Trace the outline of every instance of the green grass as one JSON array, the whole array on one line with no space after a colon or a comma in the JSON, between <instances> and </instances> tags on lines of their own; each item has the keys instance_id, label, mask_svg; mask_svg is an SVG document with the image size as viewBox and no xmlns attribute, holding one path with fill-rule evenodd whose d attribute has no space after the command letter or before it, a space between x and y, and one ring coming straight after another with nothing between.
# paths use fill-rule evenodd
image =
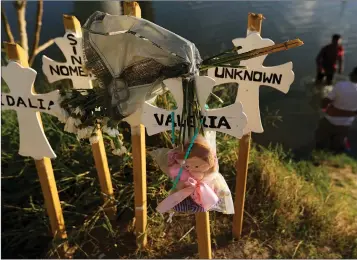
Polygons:
<instances>
[{"instance_id":1,"label":"green grass","mask_svg":"<svg viewBox=\"0 0 357 260\"><path fill-rule=\"evenodd\" d=\"M351 167L353 173L357 175L357 162L356 158L351 157L345 154L339 154L335 155L327 153L320 152L313 154L313 159L316 163L320 163L322 162L325 166L328 165L337 168Z\"/></svg>"},{"instance_id":2,"label":"green grass","mask_svg":"<svg viewBox=\"0 0 357 260\"><path fill-rule=\"evenodd\" d=\"M357 199L351 195L351 189L357 189L351 179L341 179L342 187L334 182L331 174L346 171L356 176L357 161L345 155L333 155L325 153L314 153L310 161L295 161L278 146L265 148L253 145L250 158L242 239L238 241L234 240L231 234L232 216L226 216L216 212L210 213L213 257L221 258L357 258ZM99 184L90 145L85 142L80 142L72 135L62 131L63 125L50 116L42 114L46 134L58 157L52 161L70 244L77 247L74 258L96 258L103 253L109 258L197 258L197 240L194 227L194 216L182 214L175 215L171 224L155 211L156 205L166 196L171 184L148 155L147 159L148 207L148 248L144 250L136 250L133 218L134 198L131 154L121 157L113 156L106 141L108 159L118 208L118 219L113 224L107 219L103 211ZM7 258L32 258L49 257L56 253L56 247L63 241L51 241L49 222L46 212L34 162L31 158L25 158L17 155L19 139L16 112L5 110L2 114L2 151L2 257ZM238 143L235 139L218 133L217 146L221 172L226 179L230 189L234 192ZM148 149L152 148L150 144L169 147L169 140L163 136L147 138ZM126 140L130 140L129 128L123 124L122 129ZM130 142L124 144L130 149Z\"/></svg>"}]
</instances>

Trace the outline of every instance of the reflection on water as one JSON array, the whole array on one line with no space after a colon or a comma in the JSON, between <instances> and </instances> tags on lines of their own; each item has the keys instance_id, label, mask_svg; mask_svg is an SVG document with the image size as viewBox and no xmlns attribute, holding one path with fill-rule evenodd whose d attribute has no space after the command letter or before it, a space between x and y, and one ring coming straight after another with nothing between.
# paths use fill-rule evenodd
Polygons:
<instances>
[{"instance_id":1,"label":"reflection on water","mask_svg":"<svg viewBox=\"0 0 357 260\"><path fill-rule=\"evenodd\" d=\"M288 61L293 61L296 78L287 95L283 94L269 87L260 87L260 102L262 111L268 106L270 112L279 109L283 119L276 128L264 124L265 133L252 136L260 143L265 144L271 141L283 143L287 147L295 149L302 149L309 146L313 140L314 131L320 114L315 104L311 105L311 97L309 89L314 87L306 82L312 80L315 75L315 57L322 46L330 42L331 35L335 33L342 34L346 54L345 63L345 75L357 65L357 21L355 17L357 13L357 1L329 0L320 0L318 1L257 1L249 2L235 1L223 2L219 1L183 2L172 1L166 2L158 1L142 3L144 17L194 42L204 57L215 54L232 46L232 39L245 36L248 12L263 13L266 18L263 23L262 36L279 42L298 37L305 42L304 46L285 52L269 55L265 61L265 66L282 64ZM60 2L45 1L43 41L47 38L62 35L63 31L61 14L74 12L79 16L87 16L87 12L93 12L94 5L87 8L82 4L64 1ZM29 2L30 10L27 16L34 15L34 2ZM11 3L5 2L7 9L12 9ZM108 10L117 11L116 7L112 7ZM14 23L14 16L9 18Z\"/></svg>"},{"instance_id":2,"label":"reflection on water","mask_svg":"<svg viewBox=\"0 0 357 260\"><path fill-rule=\"evenodd\" d=\"M307 151L313 143L314 131L321 113L317 106L318 98L310 94L314 91L314 85L305 83L312 81L315 75L315 57L322 46L330 42L331 35L335 33L342 34L346 54L345 61L345 73L349 73L357 64L356 54L357 50L357 20L355 16L357 12L357 1L276 1L272 2L264 1L256 1L252 2L203 2L199 3L185 2L154 2L155 16L155 22L193 41L199 49L203 57L217 53L232 46L231 39L244 36L246 32L247 12L263 13L266 18L263 23L262 36L271 38L274 42L278 42L299 37L305 42L304 46L285 52L275 54L268 56L265 62L265 66L282 64L288 61L293 61L296 78L287 95L267 87L260 87L260 105L263 113L267 105L270 111L279 110L283 120L277 123L277 128L264 124L265 133L261 134L256 134L252 137L261 144L267 144L272 141L282 143L287 147L296 150ZM184 11L187 15L183 16ZM171 12L167 10L176 10Z\"/></svg>"}]
</instances>

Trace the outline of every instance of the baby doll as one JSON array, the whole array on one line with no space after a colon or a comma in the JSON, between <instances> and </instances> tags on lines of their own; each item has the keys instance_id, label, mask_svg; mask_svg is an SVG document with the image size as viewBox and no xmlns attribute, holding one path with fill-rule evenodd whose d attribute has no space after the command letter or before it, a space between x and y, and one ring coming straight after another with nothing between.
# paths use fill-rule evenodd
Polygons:
<instances>
[{"instance_id":1,"label":"baby doll","mask_svg":"<svg viewBox=\"0 0 357 260\"><path fill-rule=\"evenodd\" d=\"M182 147L178 147L172 150L168 154L168 162L169 174L172 179L175 179L179 172L181 165L183 165L183 170L178 184L177 189L180 189L189 176L199 181L203 179L207 175L216 171L218 167L217 159L215 155L203 137L200 134L195 140L187 160L184 163L184 158L189 146L189 142Z\"/></svg>"},{"instance_id":2,"label":"baby doll","mask_svg":"<svg viewBox=\"0 0 357 260\"><path fill-rule=\"evenodd\" d=\"M190 143L188 143L181 147L176 148L168 152L168 174L174 181L176 178L182 165L183 168L182 173L175 189L170 193L173 194L192 185L201 185L200 188L196 188L192 193L192 194L172 208L176 211L183 211L200 212L209 210L217 204L219 204L226 195L230 195L229 190L223 189L218 177L218 163L216 155L204 137L200 135L196 138L188 157L185 162L184 159L185 155Z\"/></svg>"}]
</instances>

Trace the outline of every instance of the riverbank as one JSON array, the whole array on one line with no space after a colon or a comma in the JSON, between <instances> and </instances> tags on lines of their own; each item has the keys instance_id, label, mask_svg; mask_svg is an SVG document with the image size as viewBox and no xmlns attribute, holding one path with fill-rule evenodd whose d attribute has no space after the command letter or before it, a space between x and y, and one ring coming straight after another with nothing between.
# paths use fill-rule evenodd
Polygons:
<instances>
[{"instance_id":1,"label":"riverbank","mask_svg":"<svg viewBox=\"0 0 357 260\"><path fill-rule=\"evenodd\" d=\"M357 161L345 155L333 155L325 153L313 153L309 160L294 161L291 155L284 153L280 147L265 148L253 145L249 167L243 235L242 239L238 241L233 240L231 234L232 217L216 213L210 213L213 257L218 258L357 258ZM197 244L193 216L185 215L175 215L171 224L154 211L156 204L165 197L171 185L148 155L147 160L148 204L148 249L137 252L135 244L133 214L133 187L131 153L120 158L110 154L109 143L107 149L108 157L118 208L118 220L113 224L105 217L101 208L100 191L90 145L84 142L78 142L75 137L62 131L63 126L55 119L43 114L43 118L47 136L58 157L52 160L70 243L77 247L74 258L197 258ZM29 158L23 158L17 154L19 138L16 114L12 111L2 111L2 140L2 257L7 258L32 258L47 257L55 251L56 242L51 243L49 223L43 203L42 195L33 160ZM236 153L238 145L236 140L220 134L217 139L217 145L220 169L232 191L234 191ZM156 144L161 147L166 146L163 138L157 137ZM129 150L131 143L125 143Z\"/></svg>"}]
</instances>

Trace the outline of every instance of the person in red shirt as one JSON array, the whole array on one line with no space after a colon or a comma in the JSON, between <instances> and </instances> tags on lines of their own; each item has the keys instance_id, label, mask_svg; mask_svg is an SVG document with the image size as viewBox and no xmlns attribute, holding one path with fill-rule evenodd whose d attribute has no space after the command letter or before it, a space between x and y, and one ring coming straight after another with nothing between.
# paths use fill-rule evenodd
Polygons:
<instances>
[{"instance_id":1,"label":"person in red shirt","mask_svg":"<svg viewBox=\"0 0 357 260\"><path fill-rule=\"evenodd\" d=\"M333 78L338 66L338 73L341 74L343 70L343 66L344 50L342 44L342 37L338 34L334 34L332 37L332 42L328 45L324 46L320 51L316 58L317 74L315 83L320 84L325 76L326 78L326 85L332 85Z\"/></svg>"}]
</instances>

